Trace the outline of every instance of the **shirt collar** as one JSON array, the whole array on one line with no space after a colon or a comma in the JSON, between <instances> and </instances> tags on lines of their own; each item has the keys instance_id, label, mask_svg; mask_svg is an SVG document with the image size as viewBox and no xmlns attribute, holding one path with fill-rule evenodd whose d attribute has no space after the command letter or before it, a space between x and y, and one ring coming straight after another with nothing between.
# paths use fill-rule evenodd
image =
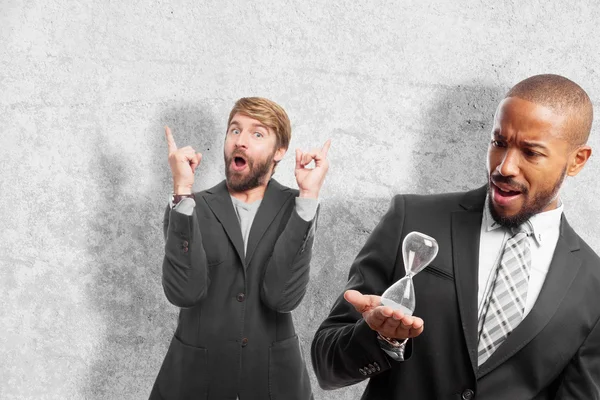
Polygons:
<instances>
[{"instance_id":1,"label":"shirt collar","mask_svg":"<svg viewBox=\"0 0 600 400\"><path fill-rule=\"evenodd\" d=\"M250 203L246 203L230 195L233 204L237 207L242 208L247 211L249 211L258 208L258 207L261 203L262 199L255 200L254 202Z\"/></svg>"},{"instance_id":2,"label":"shirt collar","mask_svg":"<svg viewBox=\"0 0 600 400\"><path fill-rule=\"evenodd\" d=\"M552 230L559 230L561 218L564 208L562 201L559 199L558 207L555 209L536 214L533 216L528 221L532 228L534 238L539 246L547 236L547 233ZM483 223L487 232L502 228L502 226L494 220L490 212L488 204L489 198L487 194L484 207Z\"/></svg>"}]
</instances>

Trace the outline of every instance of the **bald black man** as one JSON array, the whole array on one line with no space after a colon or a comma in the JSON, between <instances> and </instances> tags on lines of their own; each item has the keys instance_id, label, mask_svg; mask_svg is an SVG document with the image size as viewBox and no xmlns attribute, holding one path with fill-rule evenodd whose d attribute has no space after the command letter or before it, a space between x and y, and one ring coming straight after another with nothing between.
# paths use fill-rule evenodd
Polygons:
<instances>
[{"instance_id":1,"label":"bald black man","mask_svg":"<svg viewBox=\"0 0 600 400\"><path fill-rule=\"evenodd\" d=\"M591 155L591 149L587 144L593 117L591 100L579 85L559 75L538 75L527 79L514 86L500 103L496 112L487 157L488 185L470 192L423 196L397 195L351 266L346 291L335 302L329 316L317 330L312 346L312 360L320 385L326 389L334 389L370 379L362 399L600 399L600 258L574 231L564 218L560 190L564 179L579 173ZM414 277L417 302L413 317L381 305L379 295L405 274L401 250L402 239L411 231L418 231L437 238L440 252L430 265Z\"/></svg>"}]
</instances>

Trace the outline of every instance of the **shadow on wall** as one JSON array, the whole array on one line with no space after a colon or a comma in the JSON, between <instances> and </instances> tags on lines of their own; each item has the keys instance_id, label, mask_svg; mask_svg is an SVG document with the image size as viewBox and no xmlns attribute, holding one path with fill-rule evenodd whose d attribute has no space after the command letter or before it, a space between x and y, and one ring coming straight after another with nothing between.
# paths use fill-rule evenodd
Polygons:
<instances>
[{"instance_id":1,"label":"shadow on wall","mask_svg":"<svg viewBox=\"0 0 600 400\"><path fill-rule=\"evenodd\" d=\"M486 156L496 108L506 91L501 88L483 85L461 85L454 87L440 90L440 97L423 114L425 128L410 156L414 163L411 180L415 186L406 190L412 193L437 193L463 191L474 189L486 183Z\"/></svg>"},{"instance_id":2,"label":"shadow on wall","mask_svg":"<svg viewBox=\"0 0 600 400\"><path fill-rule=\"evenodd\" d=\"M147 398L166 352L169 341L175 329L178 309L167 302L161 285L161 271L164 244L162 219L172 185L163 126L170 125L179 146L191 145L204 155L203 161L215 159L217 154L222 156L221 136L216 133L214 120L207 107L182 104L162 111L150 125L146 133L148 139L138 147L142 157L150 157L149 169L136 170L133 159L110 148L100 134L96 147L97 158L90 161L98 172L94 215L90 217L89 231L92 238L88 250L95 262L94 273L87 290L89 301L103 322L104 329L92 360L86 379L80 392L88 399L136 399ZM150 182L141 193L138 182Z\"/></svg>"},{"instance_id":3,"label":"shadow on wall","mask_svg":"<svg viewBox=\"0 0 600 400\"><path fill-rule=\"evenodd\" d=\"M162 110L150 124L146 135L150 138L140 146L139 153L150 158L149 169L137 172L135 159L107 145L108 141L99 132L92 166L97 172L95 183L98 189L90 201L90 208L95 213L90 217L88 250L95 263L87 291L90 302L106 328L100 338L81 392L87 399L134 399L147 398L176 325L177 308L168 304L162 291L161 272L164 242L162 228L162 217L172 185L163 130L165 124L171 126L178 146L191 145L203 153L203 165L218 165L222 160L222 136L215 128L216 124L207 107L182 104ZM424 193L462 190L476 187L485 182L485 153L494 111L503 91L494 88L476 85L442 89L440 96L424 114L423 131L411 157L415 168L410 173L414 187L398 188L398 192ZM359 385L327 393L318 388L310 363L310 344L317 327L326 317L336 297L342 293L350 264L389 205L389 197L334 199L322 205L319 223L319 237L315 245L311 281L305 299L294 315L298 332L309 369L316 399L355 399L365 386ZM144 192L139 192L137 184L149 176ZM369 136L364 136L364 146L369 146Z\"/></svg>"},{"instance_id":4,"label":"shadow on wall","mask_svg":"<svg viewBox=\"0 0 600 400\"><path fill-rule=\"evenodd\" d=\"M486 182L486 152L495 110L504 93L504 89L482 85L461 85L456 87L441 89L437 100L423 112L423 129L418 133L419 139L411 154L399 155L410 157L413 163L410 179L411 187L397 188L395 193L437 193L475 189ZM319 231L314 250L311 281L305 299L295 314L296 326L301 339L305 359L310 363L310 345L315 332L328 314L336 298L343 293L350 265L389 206L391 199L387 197L353 198L336 198L322 205L319 221ZM358 398L364 389L365 383L330 392L319 389L313 370L309 368L315 399L337 400ZM378 174L396 174L402 171L371 171ZM369 146L370 136L364 136L364 146Z\"/></svg>"}]
</instances>

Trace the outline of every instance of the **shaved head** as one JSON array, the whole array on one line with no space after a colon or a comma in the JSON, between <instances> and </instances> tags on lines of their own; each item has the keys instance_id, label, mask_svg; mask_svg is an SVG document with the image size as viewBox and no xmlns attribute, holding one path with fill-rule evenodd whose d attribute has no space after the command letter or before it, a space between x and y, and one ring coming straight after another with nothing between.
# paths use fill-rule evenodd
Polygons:
<instances>
[{"instance_id":1,"label":"shaved head","mask_svg":"<svg viewBox=\"0 0 600 400\"><path fill-rule=\"evenodd\" d=\"M505 98L512 97L517 97L548 108L554 112L568 117L563 137L574 147L586 144L591 130L593 115L592 103L586 92L576 83L560 75L544 74L530 77L518 83L506 94Z\"/></svg>"}]
</instances>

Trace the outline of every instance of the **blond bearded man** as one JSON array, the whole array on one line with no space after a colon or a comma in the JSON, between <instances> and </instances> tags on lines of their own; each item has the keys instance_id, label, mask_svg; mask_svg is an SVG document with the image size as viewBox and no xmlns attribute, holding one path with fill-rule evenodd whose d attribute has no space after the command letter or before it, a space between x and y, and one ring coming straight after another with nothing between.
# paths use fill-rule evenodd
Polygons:
<instances>
[{"instance_id":1,"label":"blond bearded man","mask_svg":"<svg viewBox=\"0 0 600 400\"><path fill-rule=\"evenodd\" d=\"M329 166L327 158L330 140L322 148L306 152L296 150L295 175L299 190L284 187L272 178L275 167L287 151L291 136L290 120L284 110L274 102L263 98L242 98L236 102L229 116L224 145L225 171L226 179L210 189L193 194L194 174L203 157L191 147L178 148L169 127L165 128L174 193L171 206L166 210L164 225L166 242L162 281L166 297L173 304L181 308L178 325L149 399L303 399L312 398L310 384L290 312L299 305L306 291L317 215L319 193ZM314 160L314 168L307 167Z\"/></svg>"}]
</instances>

